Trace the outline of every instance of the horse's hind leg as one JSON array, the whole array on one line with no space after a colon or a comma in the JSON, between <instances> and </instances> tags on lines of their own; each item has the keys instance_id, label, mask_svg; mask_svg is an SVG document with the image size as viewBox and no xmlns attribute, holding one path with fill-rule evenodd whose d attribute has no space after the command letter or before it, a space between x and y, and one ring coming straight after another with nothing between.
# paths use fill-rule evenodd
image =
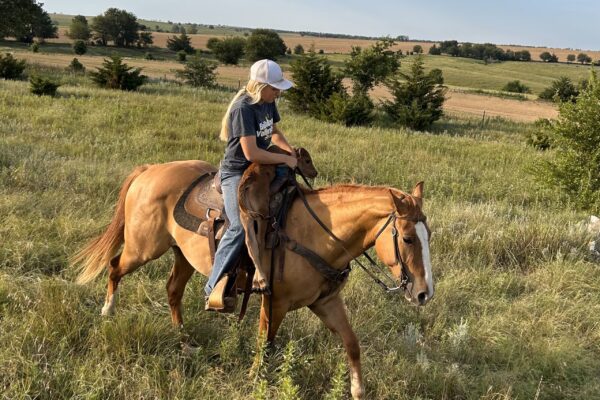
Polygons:
<instances>
[{"instance_id":1,"label":"horse's hind leg","mask_svg":"<svg viewBox=\"0 0 600 400\"><path fill-rule=\"evenodd\" d=\"M109 265L108 284L107 293L104 305L102 309L102 315L113 315L118 296L118 286L121 279L127 274L132 272L149 261L160 257L169 247L163 248L154 247L151 252L142 252L144 243L136 242L136 249L131 248L135 246L128 245L128 241L126 240L123 252L112 259Z\"/></svg>"},{"instance_id":2,"label":"horse's hind leg","mask_svg":"<svg viewBox=\"0 0 600 400\"><path fill-rule=\"evenodd\" d=\"M337 295L323 303L310 306L310 308L324 323L330 330L339 334L343 342L348 357L351 373L351 392L354 400L364 398L364 386L362 380L362 376L360 360L360 349L358 341L347 318L345 307L341 298Z\"/></svg>"},{"instance_id":3,"label":"horse's hind leg","mask_svg":"<svg viewBox=\"0 0 600 400\"><path fill-rule=\"evenodd\" d=\"M188 281L195 271L178 247L173 247L175 258L174 262L167 284L167 289L172 321L173 324L180 327L183 326L183 322L181 308L182 299L186 285Z\"/></svg>"}]
</instances>

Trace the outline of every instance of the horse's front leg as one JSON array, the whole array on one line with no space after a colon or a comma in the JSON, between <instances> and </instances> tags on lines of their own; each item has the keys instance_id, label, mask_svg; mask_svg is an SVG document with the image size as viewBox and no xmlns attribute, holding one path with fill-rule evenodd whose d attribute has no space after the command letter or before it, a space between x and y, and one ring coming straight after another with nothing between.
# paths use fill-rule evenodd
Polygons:
<instances>
[{"instance_id":1,"label":"horse's front leg","mask_svg":"<svg viewBox=\"0 0 600 400\"><path fill-rule=\"evenodd\" d=\"M360 358L360 349L358 341L347 318L345 306L339 295L336 295L322 303L315 304L309 307L324 323L328 328L334 332L339 334L343 342L348 357L351 374L351 392L354 400L364 398L364 388L361 369Z\"/></svg>"},{"instance_id":2,"label":"horse's front leg","mask_svg":"<svg viewBox=\"0 0 600 400\"><path fill-rule=\"evenodd\" d=\"M289 304L275 301L271 311L272 315L269 315L269 303L271 300L271 296L267 295L263 295L262 300L259 325L259 337L265 337L269 343L273 341L280 326L289 308Z\"/></svg>"}]
</instances>

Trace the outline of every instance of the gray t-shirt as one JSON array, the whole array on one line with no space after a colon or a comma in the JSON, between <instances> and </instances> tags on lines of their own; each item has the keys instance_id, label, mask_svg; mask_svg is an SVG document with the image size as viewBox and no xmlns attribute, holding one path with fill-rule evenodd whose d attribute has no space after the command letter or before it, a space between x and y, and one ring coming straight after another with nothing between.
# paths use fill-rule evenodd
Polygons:
<instances>
[{"instance_id":1,"label":"gray t-shirt","mask_svg":"<svg viewBox=\"0 0 600 400\"><path fill-rule=\"evenodd\" d=\"M224 158L221 164L222 175L241 174L251 164L245 157L240 142L240 138L246 136L255 136L257 145L260 149L267 149L271 143L271 138L274 124L280 121L280 117L276 107L275 103L264 103L250 104L250 97L243 95L232 105L229 117L229 136Z\"/></svg>"}]
</instances>

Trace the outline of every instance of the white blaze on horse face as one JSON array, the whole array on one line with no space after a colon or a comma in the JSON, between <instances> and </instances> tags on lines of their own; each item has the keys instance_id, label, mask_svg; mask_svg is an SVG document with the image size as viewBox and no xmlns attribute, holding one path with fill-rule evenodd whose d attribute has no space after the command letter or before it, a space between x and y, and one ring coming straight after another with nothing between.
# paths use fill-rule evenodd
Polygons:
<instances>
[{"instance_id":1,"label":"white blaze on horse face","mask_svg":"<svg viewBox=\"0 0 600 400\"><path fill-rule=\"evenodd\" d=\"M425 278L427 283L428 291L428 295L430 299L433 295L433 281L431 264L429 248L429 236L426 228L424 222L418 222L415 226L416 232L421 244L422 255L422 259L425 270Z\"/></svg>"}]
</instances>

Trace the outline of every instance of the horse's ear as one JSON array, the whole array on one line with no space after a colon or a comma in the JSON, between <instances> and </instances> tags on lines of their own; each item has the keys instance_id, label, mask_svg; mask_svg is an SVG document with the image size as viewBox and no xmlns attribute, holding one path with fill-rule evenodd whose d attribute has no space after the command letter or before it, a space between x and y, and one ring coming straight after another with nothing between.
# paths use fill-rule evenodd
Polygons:
<instances>
[{"instance_id":1,"label":"horse's ear","mask_svg":"<svg viewBox=\"0 0 600 400\"><path fill-rule=\"evenodd\" d=\"M405 195L403 194L398 195L398 196L394 194L394 193L390 188L389 192L393 200L396 210L401 214L403 214L402 211L406 206L407 205L403 203L404 198L405 200Z\"/></svg>"},{"instance_id":2,"label":"horse's ear","mask_svg":"<svg viewBox=\"0 0 600 400\"><path fill-rule=\"evenodd\" d=\"M419 206L422 207L423 200L423 194L424 182L420 180L415 186L412 191L412 195L416 200Z\"/></svg>"}]
</instances>

